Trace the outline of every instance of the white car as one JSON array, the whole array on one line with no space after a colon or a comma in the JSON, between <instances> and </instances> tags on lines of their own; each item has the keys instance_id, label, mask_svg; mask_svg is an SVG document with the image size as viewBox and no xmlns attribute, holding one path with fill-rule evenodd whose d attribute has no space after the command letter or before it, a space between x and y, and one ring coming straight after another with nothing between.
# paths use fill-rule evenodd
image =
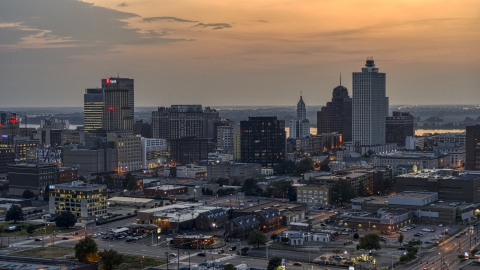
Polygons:
<instances>
[{"instance_id":1,"label":"white car","mask_svg":"<svg viewBox=\"0 0 480 270\"><path fill-rule=\"evenodd\" d=\"M442 223L440 223L439 226L442 227L445 225Z\"/></svg>"}]
</instances>

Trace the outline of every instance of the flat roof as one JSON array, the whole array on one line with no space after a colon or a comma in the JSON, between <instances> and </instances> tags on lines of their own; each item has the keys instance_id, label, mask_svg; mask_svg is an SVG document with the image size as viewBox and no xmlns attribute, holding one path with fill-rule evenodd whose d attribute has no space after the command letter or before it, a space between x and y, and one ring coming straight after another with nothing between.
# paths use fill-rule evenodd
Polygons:
<instances>
[{"instance_id":1,"label":"flat roof","mask_svg":"<svg viewBox=\"0 0 480 270\"><path fill-rule=\"evenodd\" d=\"M126 197L113 197L107 200L107 201L111 202L115 202L132 203L143 203L143 204L151 202L153 199L136 198Z\"/></svg>"},{"instance_id":2,"label":"flat roof","mask_svg":"<svg viewBox=\"0 0 480 270\"><path fill-rule=\"evenodd\" d=\"M107 185L95 184L88 184L81 181L74 181L70 183L57 184L53 185L50 186L54 189L73 190L86 190L84 191L90 190L107 189Z\"/></svg>"},{"instance_id":3,"label":"flat roof","mask_svg":"<svg viewBox=\"0 0 480 270\"><path fill-rule=\"evenodd\" d=\"M277 210L283 211L288 210L299 207L301 207L305 204L298 204L288 203L277 201L272 201L274 202L269 202L258 205L257 205L239 210L239 212L250 212L248 213L254 212L258 210L264 210L272 208L279 209Z\"/></svg>"},{"instance_id":4,"label":"flat roof","mask_svg":"<svg viewBox=\"0 0 480 270\"><path fill-rule=\"evenodd\" d=\"M162 185L160 186L155 186L146 188L144 189L148 189L165 190L173 190L177 189L186 188L186 186L174 185Z\"/></svg>"},{"instance_id":5,"label":"flat roof","mask_svg":"<svg viewBox=\"0 0 480 270\"><path fill-rule=\"evenodd\" d=\"M434 192L426 192L418 191L420 192L412 191L404 191L406 192L396 193L396 195L390 196L388 197L405 198L425 198L438 193Z\"/></svg>"}]
</instances>

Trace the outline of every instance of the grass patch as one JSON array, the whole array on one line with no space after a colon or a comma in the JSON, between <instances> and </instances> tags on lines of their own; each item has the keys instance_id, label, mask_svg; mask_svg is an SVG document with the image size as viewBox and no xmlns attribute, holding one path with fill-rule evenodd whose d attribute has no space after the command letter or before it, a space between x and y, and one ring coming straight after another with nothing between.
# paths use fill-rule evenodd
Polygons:
<instances>
[{"instance_id":1,"label":"grass patch","mask_svg":"<svg viewBox=\"0 0 480 270\"><path fill-rule=\"evenodd\" d=\"M141 269L158 266L161 265L166 264L166 259L162 259L149 257L144 257L137 255L124 254L124 263L123 263L116 268L116 270L136 270ZM102 265L100 263L99 265L99 269L103 269Z\"/></svg>"},{"instance_id":2,"label":"grass patch","mask_svg":"<svg viewBox=\"0 0 480 270\"><path fill-rule=\"evenodd\" d=\"M69 247L47 246L49 247L40 247L26 250L13 253L14 255L19 256L23 256L40 258L61 259L73 258L75 255L74 249L70 247Z\"/></svg>"}]
</instances>

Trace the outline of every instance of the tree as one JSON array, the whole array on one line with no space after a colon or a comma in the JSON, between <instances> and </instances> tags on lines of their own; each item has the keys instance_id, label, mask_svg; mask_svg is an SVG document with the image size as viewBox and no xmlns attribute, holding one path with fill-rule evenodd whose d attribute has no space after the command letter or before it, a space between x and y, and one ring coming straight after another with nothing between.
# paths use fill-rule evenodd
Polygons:
<instances>
[{"instance_id":1,"label":"tree","mask_svg":"<svg viewBox=\"0 0 480 270\"><path fill-rule=\"evenodd\" d=\"M329 166L330 160L327 158L321 162L320 165L319 169L320 171L324 171L328 172L330 171L330 167Z\"/></svg>"},{"instance_id":2,"label":"tree","mask_svg":"<svg viewBox=\"0 0 480 270\"><path fill-rule=\"evenodd\" d=\"M364 185L363 182L360 182L359 185L357 192L358 196L363 197L367 196L366 195L366 190Z\"/></svg>"},{"instance_id":3,"label":"tree","mask_svg":"<svg viewBox=\"0 0 480 270\"><path fill-rule=\"evenodd\" d=\"M34 197L35 197L35 195L31 190L27 189L23 192L22 197L26 199L30 199Z\"/></svg>"},{"instance_id":4,"label":"tree","mask_svg":"<svg viewBox=\"0 0 480 270\"><path fill-rule=\"evenodd\" d=\"M32 224L29 224L27 227L26 232L27 230L27 233L31 235L35 230L36 228L36 226Z\"/></svg>"},{"instance_id":5,"label":"tree","mask_svg":"<svg viewBox=\"0 0 480 270\"><path fill-rule=\"evenodd\" d=\"M44 191L43 195L44 199L44 201L49 201L49 197L50 187L49 185L46 185Z\"/></svg>"},{"instance_id":6,"label":"tree","mask_svg":"<svg viewBox=\"0 0 480 270\"><path fill-rule=\"evenodd\" d=\"M137 182L135 176L130 173L127 173L124 180L124 188L131 191L133 190L134 194L137 187Z\"/></svg>"},{"instance_id":7,"label":"tree","mask_svg":"<svg viewBox=\"0 0 480 270\"><path fill-rule=\"evenodd\" d=\"M256 244L258 248L261 245L265 245L267 241L267 238L265 234L261 231L257 229L256 229L251 232L250 233L248 237L247 242L250 245L254 245Z\"/></svg>"},{"instance_id":8,"label":"tree","mask_svg":"<svg viewBox=\"0 0 480 270\"><path fill-rule=\"evenodd\" d=\"M295 162L294 162L290 160L286 160L286 161L281 162L274 167L274 171L279 174L293 174L293 173L295 169Z\"/></svg>"},{"instance_id":9,"label":"tree","mask_svg":"<svg viewBox=\"0 0 480 270\"><path fill-rule=\"evenodd\" d=\"M359 234L357 233L356 232L353 236L354 239L359 239Z\"/></svg>"},{"instance_id":10,"label":"tree","mask_svg":"<svg viewBox=\"0 0 480 270\"><path fill-rule=\"evenodd\" d=\"M84 176L82 175L81 174L78 178L78 180L83 181L85 181L86 180Z\"/></svg>"},{"instance_id":11,"label":"tree","mask_svg":"<svg viewBox=\"0 0 480 270\"><path fill-rule=\"evenodd\" d=\"M359 244L360 248L370 250L377 250L381 249L380 242L380 236L377 234L371 233L365 235L359 239Z\"/></svg>"},{"instance_id":12,"label":"tree","mask_svg":"<svg viewBox=\"0 0 480 270\"><path fill-rule=\"evenodd\" d=\"M229 264L224 265L224 270L237 270L237 269L234 265L227 263Z\"/></svg>"},{"instance_id":13,"label":"tree","mask_svg":"<svg viewBox=\"0 0 480 270\"><path fill-rule=\"evenodd\" d=\"M277 234L272 234L270 238L271 240L275 241L277 238Z\"/></svg>"},{"instance_id":14,"label":"tree","mask_svg":"<svg viewBox=\"0 0 480 270\"><path fill-rule=\"evenodd\" d=\"M267 270L275 270L279 265L280 267L282 263L282 259L278 257L274 256L276 257L271 258L268 263Z\"/></svg>"},{"instance_id":15,"label":"tree","mask_svg":"<svg viewBox=\"0 0 480 270\"><path fill-rule=\"evenodd\" d=\"M295 165L295 171L297 175L300 175L306 172L308 172L312 170L314 170L314 165L313 160L307 157L305 158L304 158L299 162L296 164Z\"/></svg>"},{"instance_id":16,"label":"tree","mask_svg":"<svg viewBox=\"0 0 480 270\"><path fill-rule=\"evenodd\" d=\"M55 222L56 226L59 227L63 227L68 228L74 226L76 222L76 218L71 211L64 211L62 212L61 212L60 216L58 216Z\"/></svg>"},{"instance_id":17,"label":"tree","mask_svg":"<svg viewBox=\"0 0 480 270\"><path fill-rule=\"evenodd\" d=\"M242 187L244 191L246 196L255 196L261 193L261 189L257 186L257 182L264 180L265 179L251 178L250 178L245 180L243 185Z\"/></svg>"},{"instance_id":18,"label":"tree","mask_svg":"<svg viewBox=\"0 0 480 270\"><path fill-rule=\"evenodd\" d=\"M342 206L344 201L345 202L349 201L354 198L357 197L357 193L353 186L345 179L340 179L332 186L331 191L331 198L332 202L340 203Z\"/></svg>"},{"instance_id":19,"label":"tree","mask_svg":"<svg viewBox=\"0 0 480 270\"><path fill-rule=\"evenodd\" d=\"M402 234L400 234L398 238L398 241L400 245L401 245L404 239L404 235Z\"/></svg>"},{"instance_id":20,"label":"tree","mask_svg":"<svg viewBox=\"0 0 480 270\"><path fill-rule=\"evenodd\" d=\"M107 250L102 251L104 252L99 252L100 262L103 266L103 270L112 270L114 269L124 262L124 259L123 254L119 253L115 250L111 249Z\"/></svg>"},{"instance_id":21,"label":"tree","mask_svg":"<svg viewBox=\"0 0 480 270\"><path fill-rule=\"evenodd\" d=\"M7 212L5 217L5 221L12 221L16 224L18 220L23 220L24 215L21 207L17 205L12 205L8 211Z\"/></svg>"},{"instance_id":22,"label":"tree","mask_svg":"<svg viewBox=\"0 0 480 270\"><path fill-rule=\"evenodd\" d=\"M75 257L81 262L94 262L98 261L98 247L96 243L91 236L88 236L78 242L74 247L75 253Z\"/></svg>"}]
</instances>

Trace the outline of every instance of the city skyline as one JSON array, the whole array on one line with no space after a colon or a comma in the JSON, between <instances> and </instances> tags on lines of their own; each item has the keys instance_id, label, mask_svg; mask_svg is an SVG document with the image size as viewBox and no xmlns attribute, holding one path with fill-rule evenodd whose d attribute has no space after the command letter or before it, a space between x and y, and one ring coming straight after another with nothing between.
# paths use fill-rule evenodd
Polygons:
<instances>
[{"instance_id":1,"label":"city skyline","mask_svg":"<svg viewBox=\"0 0 480 270\"><path fill-rule=\"evenodd\" d=\"M331 99L331 89L338 85L338 75L342 73L342 84L352 91L351 72L358 72L367 57L372 56L383 71L389 74L386 90L392 104L473 104L480 99L479 82L480 36L476 27L480 19L475 9L480 1L465 1L462 6L446 1L397 1L391 2L371 1L367 4L353 1L324 1L317 3L302 0L294 5L286 1L234 2L198 1L194 3L184 1L164 2L159 5L157 1L131 1L123 3L108 0L80 1L45 0L41 1L18 0L2 2L0 12L0 30L2 37L0 44L0 59L3 64L0 70L1 92L0 107L82 107L84 89L101 86L98 80L116 76L133 78L136 82L135 106L168 106L172 104L202 104L206 106L294 106L300 92L310 106L324 105Z\"/></svg>"}]
</instances>

